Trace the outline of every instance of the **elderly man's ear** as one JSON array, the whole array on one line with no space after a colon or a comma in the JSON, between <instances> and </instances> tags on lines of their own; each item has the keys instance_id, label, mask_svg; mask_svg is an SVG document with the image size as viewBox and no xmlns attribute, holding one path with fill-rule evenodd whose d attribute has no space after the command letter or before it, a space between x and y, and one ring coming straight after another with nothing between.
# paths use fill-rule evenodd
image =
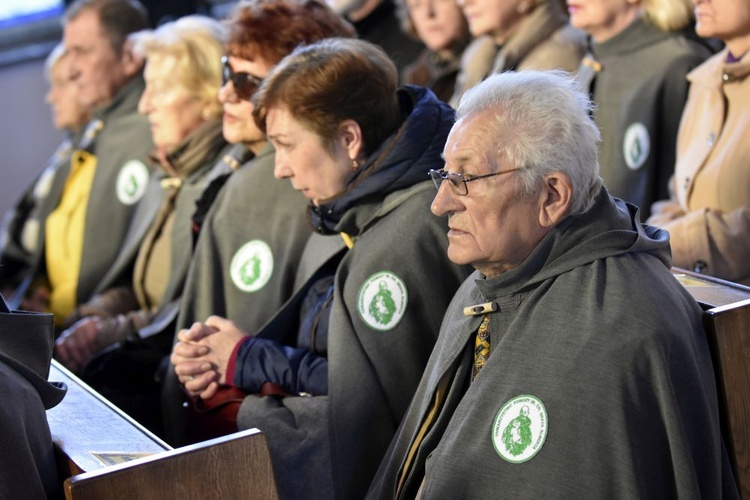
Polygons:
<instances>
[{"instance_id":1,"label":"elderly man's ear","mask_svg":"<svg viewBox=\"0 0 750 500\"><path fill-rule=\"evenodd\" d=\"M554 226L569 214L570 207L573 191L573 187L568 176L560 172L553 172L546 175L539 194L540 198L539 222L542 227L549 228Z\"/></svg>"}]
</instances>

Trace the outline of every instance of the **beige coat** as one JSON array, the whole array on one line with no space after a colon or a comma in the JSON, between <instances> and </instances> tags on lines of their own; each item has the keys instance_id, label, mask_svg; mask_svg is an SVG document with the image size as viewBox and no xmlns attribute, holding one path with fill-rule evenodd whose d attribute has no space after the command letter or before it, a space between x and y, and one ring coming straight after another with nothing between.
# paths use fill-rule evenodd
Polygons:
<instances>
[{"instance_id":1,"label":"beige coat","mask_svg":"<svg viewBox=\"0 0 750 500\"><path fill-rule=\"evenodd\" d=\"M750 154L750 111L747 106L750 101L750 56L745 55L740 62L726 63L727 49L711 58L687 75L691 87L679 130L675 172L671 185L672 195L671 200L654 204L649 222L670 231L674 266L697 270L727 280L750 283Z\"/></svg>"},{"instance_id":2,"label":"beige coat","mask_svg":"<svg viewBox=\"0 0 750 500\"><path fill-rule=\"evenodd\" d=\"M503 71L531 69L540 70L561 69L573 72L577 69L586 49L586 37L583 32L570 26L558 0L548 0L537 7L526 17L502 47L498 47L489 36L478 37L469 45L462 56L454 93L450 103L455 109L462 94L485 78L490 74Z\"/></svg>"}]
</instances>

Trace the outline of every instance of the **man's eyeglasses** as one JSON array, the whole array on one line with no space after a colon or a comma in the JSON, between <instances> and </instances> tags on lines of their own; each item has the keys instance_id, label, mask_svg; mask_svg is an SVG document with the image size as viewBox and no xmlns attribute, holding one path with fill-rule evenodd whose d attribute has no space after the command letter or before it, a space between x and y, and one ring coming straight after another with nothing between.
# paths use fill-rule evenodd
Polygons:
<instances>
[{"instance_id":1,"label":"man's eyeglasses","mask_svg":"<svg viewBox=\"0 0 750 500\"><path fill-rule=\"evenodd\" d=\"M262 79L246 72L234 72L231 67L227 56L221 57L222 69L222 74L223 80L222 84L224 85L231 80L236 96L243 100L250 100L262 83Z\"/></svg>"},{"instance_id":2,"label":"man's eyeglasses","mask_svg":"<svg viewBox=\"0 0 750 500\"><path fill-rule=\"evenodd\" d=\"M468 187L467 183L481 179L496 176L521 170L521 168L517 168L509 170L482 175L474 176L465 176L459 173L449 172L444 169L437 170L431 169L429 172L430 177L438 190L444 180L449 180L452 191L457 195L462 196L468 195Z\"/></svg>"}]
</instances>

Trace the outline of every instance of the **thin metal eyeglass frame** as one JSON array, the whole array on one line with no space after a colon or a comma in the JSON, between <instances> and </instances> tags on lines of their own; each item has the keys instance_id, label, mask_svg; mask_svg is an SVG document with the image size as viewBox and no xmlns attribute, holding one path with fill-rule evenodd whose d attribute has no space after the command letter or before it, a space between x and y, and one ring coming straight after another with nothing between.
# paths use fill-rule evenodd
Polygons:
<instances>
[{"instance_id":1,"label":"thin metal eyeglass frame","mask_svg":"<svg viewBox=\"0 0 750 500\"><path fill-rule=\"evenodd\" d=\"M226 85L227 81L232 81L234 91L238 98L245 100L250 100L261 85L263 81L263 79L246 72L234 72L229 63L228 56L222 56L221 60L222 68L222 86Z\"/></svg>"},{"instance_id":2,"label":"thin metal eyeglass frame","mask_svg":"<svg viewBox=\"0 0 750 500\"><path fill-rule=\"evenodd\" d=\"M440 186L444 180L449 180L453 192L459 196L464 196L468 195L468 182L470 182L485 178L497 176L522 170L520 167L504 171L482 175L466 177L462 174L453 172L448 172L444 169L436 170L433 169L429 170L429 174L437 190L439 190ZM457 181L460 181L464 184L458 184ZM463 186L463 190L461 190L461 186Z\"/></svg>"}]
</instances>

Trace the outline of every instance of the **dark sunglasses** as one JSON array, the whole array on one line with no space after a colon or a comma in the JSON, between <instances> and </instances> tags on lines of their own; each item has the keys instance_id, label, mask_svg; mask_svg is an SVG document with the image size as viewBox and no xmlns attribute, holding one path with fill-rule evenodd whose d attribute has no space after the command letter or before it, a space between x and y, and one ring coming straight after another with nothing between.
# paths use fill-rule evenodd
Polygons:
<instances>
[{"instance_id":1,"label":"dark sunglasses","mask_svg":"<svg viewBox=\"0 0 750 500\"><path fill-rule=\"evenodd\" d=\"M223 86L227 84L230 80L233 85L235 94L242 100L250 100L262 83L262 79L246 72L234 72L229 63L228 56L223 56L221 60L223 71L222 69Z\"/></svg>"}]
</instances>

